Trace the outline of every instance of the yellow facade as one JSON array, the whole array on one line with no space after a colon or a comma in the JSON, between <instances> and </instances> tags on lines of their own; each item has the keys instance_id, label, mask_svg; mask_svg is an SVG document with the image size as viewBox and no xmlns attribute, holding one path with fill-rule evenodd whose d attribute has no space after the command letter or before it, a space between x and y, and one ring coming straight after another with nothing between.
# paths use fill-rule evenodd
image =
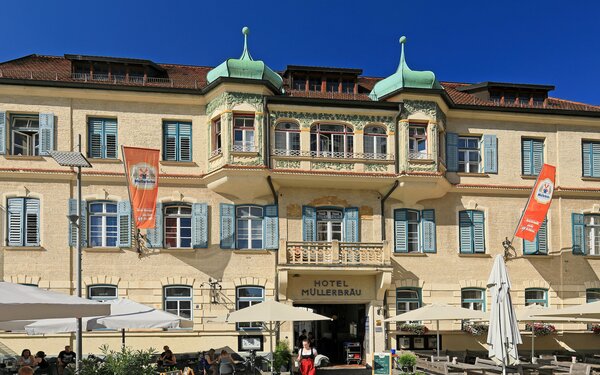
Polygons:
<instances>
[{"instance_id":1,"label":"yellow facade","mask_svg":"<svg viewBox=\"0 0 600 375\"><path fill-rule=\"evenodd\" d=\"M452 109L436 94L403 92L387 100L406 103L401 112L391 107L343 106L330 102L268 103L272 93L260 84L224 82L205 94L156 93L0 84L0 111L10 114L54 114L56 150L73 150L81 133L83 153L88 153L88 118L99 117L117 119L119 145L163 149L162 122L172 120L192 122L192 162L161 161L159 202L207 203L209 208L209 246L205 249L144 249L140 257L134 248L98 247L83 249L84 294L91 285L116 285L119 296L163 309L165 285L192 286L193 329L128 333L128 344L139 348L169 346L176 352L196 351L227 345L236 348L239 334L234 325L210 321L236 308L236 288L243 286L265 287L265 298L306 305L364 304L368 353L396 346L396 335L407 335L382 320L396 314L396 289L419 288L423 304L436 302L460 305L462 288L485 288L495 254L503 254L502 241L511 237L535 179L521 175L521 138L544 138L544 161L557 166L556 194L548 216L548 255L523 255L522 242L514 241L515 248L507 263L513 285L513 300L517 306L525 305L525 288L547 289L549 306L561 307L585 302L588 289L600 288L600 257L572 255L571 212L600 213L598 179L581 177L581 141L598 139L600 118L564 114ZM40 199L40 247L9 246L3 239L0 270L3 280L28 284L74 294L75 272L73 249L68 244L67 200L75 197L75 172L46 157L7 155L0 156L0 207L3 232L7 230L7 199L17 196ZM270 205L275 201L267 177L271 178L278 201L278 250L233 250L220 248L220 203ZM341 158L311 155L311 126L317 123L345 124L354 130L354 151L364 150L363 129L370 124L384 127L389 158L375 160L359 156ZM460 173L446 172L444 135L449 132L477 136L493 133L498 139L498 173ZM303 206L346 208L358 207L359 244L331 241L316 245L303 240ZM395 253L394 209L435 210L436 253ZM93 168L83 171L83 198L87 201L102 200L115 201L128 200L121 153L116 160L90 158ZM460 254L459 247L458 211L475 209L485 212L485 252L481 254ZM558 335L537 341L539 349L593 349L596 339L583 325L557 325ZM54 354L71 338L67 335L28 337L17 333L0 334L0 342L18 353L24 346ZM299 123L300 130L300 155L278 155L274 152L275 126L284 120ZM233 150L233 116L238 113L254 114L255 152L242 152ZM484 339L461 332L458 323L442 323L444 350L484 350ZM423 160L411 159L408 152L408 125L415 122L426 126L427 148L433 156ZM84 352L96 352L102 342L117 348L121 335L111 332L85 333ZM211 126L219 117L223 125L222 153L211 154ZM213 303L208 278L218 279L222 287ZM292 324L283 326L281 337L294 337ZM398 185L381 209L381 201L397 181Z\"/></svg>"}]
</instances>

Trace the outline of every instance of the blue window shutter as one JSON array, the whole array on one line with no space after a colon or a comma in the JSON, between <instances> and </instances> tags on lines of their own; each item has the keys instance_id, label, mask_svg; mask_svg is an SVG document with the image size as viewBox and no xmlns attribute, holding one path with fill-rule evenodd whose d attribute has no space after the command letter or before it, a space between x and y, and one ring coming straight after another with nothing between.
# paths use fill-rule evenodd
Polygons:
<instances>
[{"instance_id":1,"label":"blue window shutter","mask_svg":"<svg viewBox=\"0 0 600 375\"><path fill-rule=\"evenodd\" d=\"M497 139L495 135L488 135L483 135L484 160L484 173L498 173L497 147Z\"/></svg>"},{"instance_id":2,"label":"blue window shutter","mask_svg":"<svg viewBox=\"0 0 600 375\"><path fill-rule=\"evenodd\" d=\"M454 133L446 133L446 157L447 171L454 172L458 171L458 144L459 138L458 134Z\"/></svg>"},{"instance_id":3,"label":"blue window shutter","mask_svg":"<svg viewBox=\"0 0 600 375\"><path fill-rule=\"evenodd\" d=\"M79 222L81 226L82 233L81 240L82 247L85 247L87 244L87 203L84 199L81 202L81 216ZM76 247L77 237L77 225L69 219L69 246ZM77 199L69 199L68 204L68 212L69 216L73 215L73 216L77 215Z\"/></svg>"},{"instance_id":4,"label":"blue window shutter","mask_svg":"<svg viewBox=\"0 0 600 375\"><path fill-rule=\"evenodd\" d=\"M118 152L118 136L117 121L113 119L104 120L104 142L105 158L117 158Z\"/></svg>"},{"instance_id":5,"label":"blue window shutter","mask_svg":"<svg viewBox=\"0 0 600 375\"><path fill-rule=\"evenodd\" d=\"M191 123L179 123L179 135L178 139L179 147L179 161L192 161L192 130Z\"/></svg>"},{"instance_id":6,"label":"blue window shutter","mask_svg":"<svg viewBox=\"0 0 600 375\"><path fill-rule=\"evenodd\" d=\"M436 253L436 233L435 214L435 210L432 209L422 210L421 217L421 223L420 221L421 229L422 251L426 253Z\"/></svg>"},{"instance_id":7,"label":"blue window shutter","mask_svg":"<svg viewBox=\"0 0 600 375\"><path fill-rule=\"evenodd\" d=\"M8 223L7 228L8 229L7 244L9 246L23 246L23 241L24 225L23 221L24 203L25 205L24 198L9 198L7 201L7 219Z\"/></svg>"},{"instance_id":8,"label":"blue window shutter","mask_svg":"<svg viewBox=\"0 0 600 375\"><path fill-rule=\"evenodd\" d=\"M163 220L162 203L157 202L155 212L155 227L147 230L146 236L149 248L163 248Z\"/></svg>"},{"instance_id":9,"label":"blue window shutter","mask_svg":"<svg viewBox=\"0 0 600 375\"><path fill-rule=\"evenodd\" d=\"M235 237L235 205L222 203L220 205L220 232L221 236L220 241L220 247L224 249L234 249L236 244Z\"/></svg>"},{"instance_id":10,"label":"blue window shutter","mask_svg":"<svg viewBox=\"0 0 600 375\"><path fill-rule=\"evenodd\" d=\"M208 205L205 203L192 203L192 248L208 248Z\"/></svg>"},{"instance_id":11,"label":"blue window shutter","mask_svg":"<svg viewBox=\"0 0 600 375\"><path fill-rule=\"evenodd\" d=\"M592 143L590 142L583 142L582 145L582 160L583 176L587 177L591 177L592 175Z\"/></svg>"},{"instance_id":12,"label":"blue window shutter","mask_svg":"<svg viewBox=\"0 0 600 375\"><path fill-rule=\"evenodd\" d=\"M309 206L302 206L302 221L303 237L303 241L316 241L316 211L315 207Z\"/></svg>"},{"instance_id":13,"label":"blue window shutter","mask_svg":"<svg viewBox=\"0 0 600 375\"><path fill-rule=\"evenodd\" d=\"M177 150L178 128L177 123L173 122L165 122L163 128L164 133L163 152L163 159L169 161L176 161L178 153Z\"/></svg>"},{"instance_id":14,"label":"blue window shutter","mask_svg":"<svg viewBox=\"0 0 600 375\"><path fill-rule=\"evenodd\" d=\"M278 207L277 205L276 205L268 205L264 207L263 232L263 241L265 249L278 249L279 245Z\"/></svg>"},{"instance_id":15,"label":"blue window shutter","mask_svg":"<svg viewBox=\"0 0 600 375\"><path fill-rule=\"evenodd\" d=\"M26 198L25 201L25 208L24 213L25 213L23 221L25 227L24 236L24 246L39 246L40 242L40 204L38 199L32 198Z\"/></svg>"},{"instance_id":16,"label":"blue window shutter","mask_svg":"<svg viewBox=\"0 0 600 375\"><path fill-rule=\"evenodd\" d=\"M6 152L6 139L7 129L7 119L6 112L0 111L0 154L5 154Z\"/></svg>"},{"instance_id":17,"label":"blue window shutter","mask_svg":"<svg viewBox=\"0 0 600 375\"><path fill-rule=\"evenodd\" d=\"M547 254L548 252L548 237L547 220L545 217L544 220L540 228L536 237L537 243L537 250L538 254Z\"/></svg>"},{"instance_id":18,"label":"blue window shutter","mask_svg":"<svg viewBox=\"0 0 600 375\"><path fill-rule=\"evenodd\" d=\"M523 240L523 252L525 255L529 255L536 254L538 250L538 236L536 236L533 241L531 241Z\"/></svg>"},{"instance_id":19,"label":"blue window shutter","mask_svg":"<svg viewBox=\"0 0 600 375\"><path fill-rule=\"evenodd\" d=\"M40 155L48 155L48 152L54 150L54 114L52 113L39 114L39 151Z\"/></svg>"},{"instance_id":20,"label":"blue window shutter","mask_svg":"<svg viewBox=\"0 0 600 375\"><path fill-rule=\"evenodd\" d=\"M539 174L541 170L544 163L543 151L544 145L544 140L532 140L532 174L537 175Z\"/></svg>"},{"instance_id":21,"label":"blue window shutter","mask_svg":"<svg viewBox=\"0 0 600 375\"><path fill-rule=\"evenodd\" d=\"M591 175L594 177L600 177L600 143L596 142L592 142L591 145L591 152L592 154L591 159L592 171Z\"/></svg>"},{"instance_id":22,"label":"blue window shutter","mask_svg":"<svg viewBox=\"0 0 600 375\"><path fill-rule=\"evenodd\" d=\"M122 247L127 248L131 247L131 235L132 231L131 222L131 206L129 200L126 200L118 202L117 207L117 226L119 231L118 236L118 247Z\"/></svg>"},{"instance_id":23,"label":"blue window shutter","mask_svg":"<svg viewBox=\"0 0 600 375\"><path fill-rule=\"evenodd\" d=\"M406 209L398 209L394 211L394 223L395 245L395 252L408 252L408 243L407 239L408 231L408 217Z\"/></svg>"},{"instance_id":24,"label":"blue window shutter","mask_svg":"<svg viewBox=\"0 0 600 375\"><path fill-rule=\"evenodd\" d=\"M522 139L522 145L521 149L522 153L522 175L533 175L532 154L532 146L533 140L529 139Z\"/></svg>"},{"instance_id":25,"label":"blue window shutter","mask_svg":"<svg viewBox=\"0 0 600 375\"><path fill-rule=\"evenodd\" d=\"M89 157L94 158L103 158L103 122L101 119L91 118L90 117L88 125L89 134L88 139L88 153Z\"/></svg>"},{"instance_id":26,"label":"blue window shutter","mask_svg":"<svg viewBox=\"0 0 600 375\"><path fill-rule=\"evenodd\" d=\"M473 223L472 218L471 211L459 211L459 245L461 253L474 253L473 244Z\"/></svg>"},{"instance_id":27,"label":"blue window shutter","mask_svg":"<svg viewBox=\"0 0 600 375\"><path fill-rule=\"evenodd\" d=\"M345 239L344 237L345 242L360 242L360 224L359 209L355 207L348 207L350 208L345 208L344 213Z\"/></svg>"},{"instance_id":28,"label":"blue window shutter","mask_svg":"<svg viewBox=\"0 0 600 375\"><path fill-rule=\"evenodd\" d=\"M482 211L472 210L473 231L474 253L485 253L485 221L484 214Z\"/></svg>"},{"instance_id":29,"label":"blue window shutter","mask_svg":"<svg viewBox=\"0 0 600 375\"><path fill-rule=\"evenodd\" d=\"M573 254L578 255L583 255L586 253L585 238L585 230L584 215L577 213L572 213L572 250Z\"/></svg>"}]
</instances>

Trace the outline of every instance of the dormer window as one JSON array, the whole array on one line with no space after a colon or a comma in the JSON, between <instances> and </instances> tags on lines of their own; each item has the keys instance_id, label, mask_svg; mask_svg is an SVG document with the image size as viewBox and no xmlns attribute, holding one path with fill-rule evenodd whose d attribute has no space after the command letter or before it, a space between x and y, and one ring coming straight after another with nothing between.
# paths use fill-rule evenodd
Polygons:
<instances>
[{"instance_id":1,"label":"dormer window","mask_svg":"<svg viewBox=\"0 0 600 375\"><path fill-rule=\"evenodd\" d=\"M309 81L309 91L314 91L318 92L322 91L322 82L321 78L310 78Z\"/></svg>"},{"instance_id":2,"label":"dormer window","mask_svg":"<svg viewBox=\"0 0 600 375\"><path fill-rule=\"evenodd\" d=\"M299 91L306 91L306 78L302 77L294 77L293 80L293 89Z\"/></svg>"},{"instance_id":3,"label":"dormer window","mask_svg":"<svg viewBox=\"0 0 600 375\"><path fill-rule=\"evenodd\" d=\"M354 89L355 85L354 81L343 80L342 83L342 93L354 93Z\"/></svg>"},{"instance_id":4,"label":"dormer window","mask_svg":"<svg viewBox=\"0 0 600 375\"><path fill-rule=\"evenodd\" d=\"M335 79L327 79L326 84L326 91L329 92L338 92L339 90L339 80Z\"/></svg>"}]
</instances>

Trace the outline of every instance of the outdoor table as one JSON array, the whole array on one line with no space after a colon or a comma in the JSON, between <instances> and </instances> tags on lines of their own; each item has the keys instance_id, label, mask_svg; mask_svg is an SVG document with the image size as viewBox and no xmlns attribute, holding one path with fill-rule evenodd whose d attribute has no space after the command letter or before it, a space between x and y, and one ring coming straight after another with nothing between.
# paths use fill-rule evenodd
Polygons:
<instances>
[{"instance_id":1,"label":"outdoor table","mask_svg":"<svg viewBox=\"0 0 600 375\"><path fill-rule=\"evenodd\" d=\"M491 366L481 365L476 365L464 363L455 363L449 362L444 364L450 369L457 369L461 370L465 373L474 372L479 372L485 374L488 372L493 372L495 373L502 372L502 370L498 371L499 370Z\"/></svg>"}]
</instances>

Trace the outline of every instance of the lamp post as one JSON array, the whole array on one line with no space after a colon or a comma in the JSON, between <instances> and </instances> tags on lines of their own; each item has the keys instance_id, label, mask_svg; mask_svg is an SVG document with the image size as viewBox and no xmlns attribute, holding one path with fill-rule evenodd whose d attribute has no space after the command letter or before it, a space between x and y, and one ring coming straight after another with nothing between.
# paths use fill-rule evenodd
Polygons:
<instances>
[{"instance_id":1,"label":"lamp post","mask_svg":"<svg viewBox=\"0 0 600 375\"><path fill-rule=\"evenodd\" d=\"M77 168L77 200L76 217L70 215L69 219L76 229L77 233L76 240L76 293L78 297L82 297L82 255L81 242L82 238L81 227L81 206L82 196L81 173L81 168L90 168L91 164L89 162L81 152L81 134L78 134L78 152L50 151L49 154L59 165ZM82 356L82 320L79 316L77 319L76 344L76 372L80 372L80 367Z\"/></svg>"}]
</instances>

